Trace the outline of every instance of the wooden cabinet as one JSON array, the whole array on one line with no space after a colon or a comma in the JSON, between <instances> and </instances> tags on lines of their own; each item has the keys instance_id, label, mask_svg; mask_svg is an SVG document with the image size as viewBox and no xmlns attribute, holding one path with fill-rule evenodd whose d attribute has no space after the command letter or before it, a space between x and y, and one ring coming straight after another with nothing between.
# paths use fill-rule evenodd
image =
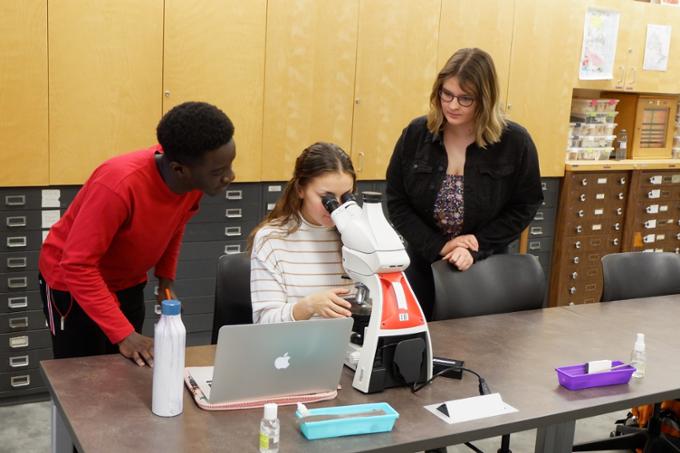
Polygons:
<instances>
[{"instance_id":1,"label":"wooden cabinet","mask_svg":"<svg viewBox=\"0 0 680 453\"><path fill-rule=\"evenodd\" d=\"M507 95L515 6L515 0L480 0L473 3L460 0L442 0L439 30L437 65L436 71L432 76L432 82L438 72L455 51L461 48L476 47L484 50L490 54L494 61L499 81L502 102L505 107Z\"/></svg>"},{"instance_id":2,"label":"wooden cabinet","mask_svg":"<svg viewBox=\"0 0 680 453\"><path fill-rule=\"evenodd\" d=\"M288 180L291 176L296 158L304 148L317 141L324 141L336 143L349 153L351 149L351 144L359 0L336 0L320 2L315 0L269 0L267 8L267 27L262 152L262 179L266 181Z\"/></svg>"},{"instance_id":3,"label":"wooden cabinet","mask_svg":"<svg viewBox=\"0 0 680 453\"><path fill-rule=\"evenodd\" d=\"M613 70L613 79L596 81L578 80L578 70L576 74L576 88L629 91L655 93L676 93L680 91L680 35L675 29L671 33L670 53L667 71L643 71L643 65L648 24L665 25L677 25L680 21L680 9L672 7L633 1L611 0L587 0L573 3L583 6L583 15L578 22L580 28L573 31L579 35L578 49L580 58L582 43L583 27L586 7L618 11L620 15L615 59Z\"/></svg>"},{"instance_id":4,"label":"wooden cabinet","mask_svg":"<svg viewBox=\"0 0 680 453\"><path fill-rule=\"evenodd\" d=\"M43 0L0 2L0 28L2 35L0 42L0 186L43 185L48 183L48 115L47 22L47 3Z\"/></svg>"},{"instance_id":5,"label":"wooden cabinet","mask_svg":"<svg viewBox=\"0 0 680 453\"><path fill-rule=\"evenodd\" d=\"M50 2L48 14L49 64L49 184L78 184L83 182L97 165L109 157L152 145L156 142L155 128L161 115L162 50L163 30L163 1L104 0L96 2L75 0L66 2Z\"/></svg>"},{"instance_id":6,"label":"wooden cabinet","mask_svg":"<svg viewBox=\"0 0 680 453\"><path fill-rule=\"evenodd\" d=\"M260 180L261 163L266 14L266 1L212 0L193 2L177 0L166 0L163 61L163 112L184 101L204 101L216 104L234 121L237 155L234 166L236 177L239 182Z\"/></svg>"},{"instance_id":7,"label":"wooden cabinet","mask_svg":"<svg viewBox=\"0 0 680 453\"><path fill-rule=\"evenodd\" d=\"M512 57L510 63L510 70L507 107L510 119L519 123L528 129L538 149L542 177L562 176L564 172L564 154L566 149L574 72L578 66L581 39L575 31L574 23L583 23L582 18L585 10L579 2L555 2L539 0L516 0Z\"/></svg>"},{"instance_id":8,"label":"wooden cabinet","mask_svg":"<svg viewBox=\"0 0 680 453\"><path fill-rule=\"evenodd\" d=\"M427 112L431 87L437 72L437 39L441 4L440 0L409 0L396 3L388 0L360 1L355 97L351 154L359 179L384 179L387 166L396 142L402 131L412 119Z\"/></svg>"}]
</instances>

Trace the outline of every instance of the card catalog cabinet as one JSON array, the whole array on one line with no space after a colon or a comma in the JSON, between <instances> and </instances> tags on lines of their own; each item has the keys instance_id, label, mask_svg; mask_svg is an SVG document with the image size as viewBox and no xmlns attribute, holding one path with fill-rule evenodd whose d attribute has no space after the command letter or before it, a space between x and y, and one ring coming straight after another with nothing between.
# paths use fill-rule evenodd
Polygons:
<instances>
[{"instance_id":1,"label":"card catalog cabinet","mask_svg":"<svg viewBox=\"0 0 680 453\"><path fill-rule=\"evenodd\" d=\"M627 171L593 172L573 172L567 171L562 184L554 248L549 302L551 306L599 302L602 291L601 257L607 254L622 251L622 245L625 215L631 173Z\"/></svg>"},{"instance_id":2,"label":"card catalog cabinet","mask_svg":"<svg viewBox=\"0 0 680 453\"><path fill-rule=\"evenodd\" d=\"M624 251L668 252L680 253L680 170L642 170L633 172L627 209L627 216L624 235Z\"/></svg>"}]
</instances>

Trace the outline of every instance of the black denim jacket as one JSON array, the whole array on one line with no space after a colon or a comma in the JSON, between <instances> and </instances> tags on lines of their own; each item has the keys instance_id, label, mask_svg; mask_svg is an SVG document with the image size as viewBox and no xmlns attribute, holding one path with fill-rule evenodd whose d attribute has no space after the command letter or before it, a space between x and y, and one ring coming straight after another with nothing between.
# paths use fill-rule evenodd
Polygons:
<instances>
[{"instance_id":1,"label":"black denim jacket","mask_svg":"<svg viewBox=\"0 0 680 453\"><path fill-rule=\"evenodd\" d=\"M474 234L479 242L479 252L473 255L477 260L499 252L520 235L521 231L529 224L543 200L537 152L534 144L526 129L515 123L509 121L499 142L482 149L474 143L467 147L464 171L464 220L461 234ZM412 121L403 131L395 147L386 175L387 182L386 193L390 220L399 233L406 239L410 253L417 253L425 260L433 262L439 258L439 252L449 238L439 229L434 216L434 204L447 170L448 160L440 135L434 135L428 131L425 117L419 117Z\"/></svg>"}]
</instances>

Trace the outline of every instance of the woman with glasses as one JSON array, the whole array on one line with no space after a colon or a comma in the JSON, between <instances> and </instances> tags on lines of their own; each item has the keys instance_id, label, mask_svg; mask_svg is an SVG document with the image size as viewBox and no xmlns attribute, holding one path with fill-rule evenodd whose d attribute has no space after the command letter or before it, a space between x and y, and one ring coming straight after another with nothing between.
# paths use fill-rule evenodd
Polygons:
<instances>
[{"instance_id":1,"label":"woman with glasses","mask_svg":"<svg viewBox=\"0 0 680 453\"><path fill-rule=\"evenodd\" d=\"M451 57L436 77L430 97L429 115L414 119L403 131L395 147L387 172L387 198L390 220L406 241L411 264L406 273L427 317L431 316L434 299L434 287L430 264L439 259L447 260L461 271L467 270L476 261L495 253L502 253L530 222L543 199L536 148L525 128L504 118L500 105L498 80L493 62L489 54L479 49L459 49Z\"/></svg>"}]
</instances>

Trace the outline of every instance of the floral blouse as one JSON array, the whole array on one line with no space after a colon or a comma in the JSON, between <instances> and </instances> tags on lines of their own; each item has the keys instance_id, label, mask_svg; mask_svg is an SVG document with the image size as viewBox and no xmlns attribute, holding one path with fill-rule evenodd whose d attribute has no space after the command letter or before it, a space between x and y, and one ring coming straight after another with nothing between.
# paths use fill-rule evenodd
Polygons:
<instances>
[{"instance_id":1,"label":"floral blouse","mask_svg":"<svg viewBox=\"0 0 680 453\"><path fill-rule=\"evenodd\" d=\"M462 230L463 223L464 203L463 197L464 179L464 175L451 175L447 174L437 195L434 208L434 216L436 221L442 232L451 238L459 235Z\"/></svg>"}]
</instances>

